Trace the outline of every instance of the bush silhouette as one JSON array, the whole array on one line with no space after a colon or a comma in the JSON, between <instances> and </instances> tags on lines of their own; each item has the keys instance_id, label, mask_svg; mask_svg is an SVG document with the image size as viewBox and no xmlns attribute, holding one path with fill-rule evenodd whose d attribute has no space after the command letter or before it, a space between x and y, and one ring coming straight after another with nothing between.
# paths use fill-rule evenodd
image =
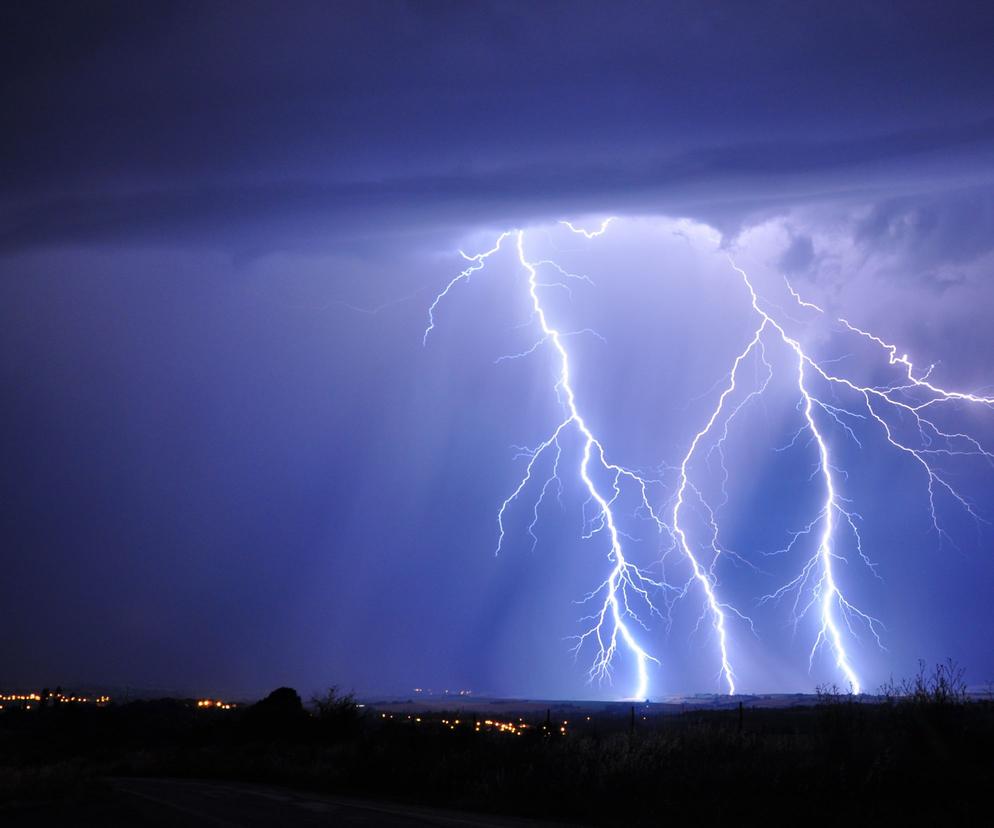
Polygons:
<instances>
[{"instance_id":1,"label":"bush silhouette","mask_svg":"<svg viewBox=\"0 0 994 828\"><path fill-rule=\"evenodd\" d=\"M299 694L293 688L280 687L246 710L245 723L251 734L272 738L295 736L306 726L308 717Z\"/></svg>"},{"instance_id":2,"label":"bush silhouette","mask_svg":"<svg viewBox=\"0 0 994 828\"><path fill-rule=\"evenodd\" d=\"M919 660L919 669L914 677L897 683L892 679L881 686L881 694L889 701L897 700L926 706L944 706L964 703L968 700L967 687L964 678L964 670L952 658L938 664L929 672L925 660Z\"/></svg>"},{"instance_id":3,"label":"bush silhouette","mask_svg":"<svg viewBox=\"0 0 994 828\"><path fill-rule=\"evenodd\" d=\"M361 712L353 693L341 694L336 686L331 686L323 696L316 696L311 700L321 733L324 737L333 739L349 737L356 734L360 728Z\"/></svg>"}]
</instances>

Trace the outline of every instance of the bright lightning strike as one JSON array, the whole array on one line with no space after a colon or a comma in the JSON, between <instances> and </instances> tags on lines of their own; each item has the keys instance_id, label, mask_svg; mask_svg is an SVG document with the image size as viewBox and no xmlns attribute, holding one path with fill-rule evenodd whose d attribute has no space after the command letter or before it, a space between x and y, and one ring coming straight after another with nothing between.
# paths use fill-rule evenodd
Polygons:
<instances>
[{"instance_id":1,"label":"bright lightning strike","mask_svg":"<svg viewBox=\"0 0 994 828\"><path fill-rule=\"evenodd\" d=\"M841 515L855 531L852 515L842 504L837 492L829 446L815 416L816 408L827 411L838 420L837 415L813 394L809 387L806 369L814 364L807 356L797 340L789 336L783 327L761 308L758 296L745 271L730 262L740 275L749 293L751 304L760 321L752 340L733 368L730 389L734 387L736 374L740 361L761 339L768 330L772 329L784 345L794 352L797 362L797 389L801 399L804 423L817 447L817 471L824 484L824 498L820 511L808 526L807 535L820 523L821 529L815 554L804 566L797 578L764 599L775 599L794 589L800 597L808 587L810 600L796 612L799 603L795 603L795 624L812 606L817 605L820 616L820 628L811 652L812 659L819 646L826 642L831 646L837 666L854 693L862 692L860 681L851 665L840 628L840 615L848 626L853 615L866 623L875 636L877 620L858 609L847 600L839 589L834 571L835 554L833 544L836 518ZM805 307L816 307L802 301L791 287L792 296Z\"/></svg>"},{"instance_id":2,"label":"bright lightning strike","mask_svg":"<svg viewBox=\"0 0 994 828\"><path fill-rule=\"evenodd\" d=\"M687 483L686 469L699 441L720 419L727 397L735 391L740 364L755 348L762 347L765 364L765 338L773 338L794 354L796 369L795 381L804 423L792 443L806 430L816 448L816 476L822 480L823 494L820 510L801 532L795 532L785 551L791 551L799 540L816 533L816 549L795 578L761 599L762 603L793 594L794 626L811 610L818 612L819 628L810 652L809 665L822 645L830 647L836 666L854 694L862 692L862 686L847 649L846 637L857 637L856 625L863 625L881 648L880 621L847 600L835 573L835 564L846 559L838 553L837 528L844 527L851 535L858 556L876 574L873 564L864 552L855 514L839 493L837 478L840 472L821 419L830 420L861 447L851 422L870 419L878 425L887 444L913 459L924 473L933 528L941 534L935 499L937 489L945 491L974 518L978 517L972 505L948 482L931 461L933 455L975 455L994 461L994 457L971 435L946 431L920 412L930 405L957 400L992 405L990 398L943 389L928 382L926 377L916 377L907 356L896 357L897 348L843 320L838 320L849 331L869 339L888 353L890 365L901 364L908 382L881 388L863 385L830 372L806 352L798 339L789 335L784 326L765 309L747 273L729 259L747 289L751 308L759 321L750 342L736 358L727 384L705 428L696 436L683 463L674 524L683 544L686 540L676 520ZM855 393L860 408L849 408L830 403L813 390L812 381L821 381L831 390ZM903 414L911 416L919 441L918 446L897 436L892 421ZM788 291L800 307L822 313L821 307L803 300L788 282ZM723 672L728 675L724 633L721 629ZM909 393L926 392L926 398L908 402Z\"/></svg>"},{"instance_id":3,"label":"bright lightning strike","mask_svg":"<svg viewBox=\"0 0 994 828\"><path fill-rule=\"evenodd\" d=\"M534 482L537 466L551 453L554 457L551 473L542 483L537 500L533 503L533 519L527 530L534 542L538 510L550 486L558 481L563 450L562 439L570 429L579 434L582 446L577 471L591 502L597 506L589 536L605 530L609 541L608 557L612 568L604 581L584 598L585 603L598 602L596 610L585 618L590 626L576 638L574 650L578 653L586 643L593 642L597 648L588 676L593 680L611 679L613 661L621 647L635 660L637 683L633 698L647 698L649 685L648 663L658 661L646 651L637 639L634 626L643 633L648 630L638 612L660 615L649 592L673 588L656 579L627 559L613 506L623 482L633 486L647 512L662 529L665 525L649 501L650 481L635 471L610 462L601 443L591 430L581 412L570 375L570 357L564 341L567 335L551 324L541 297L542 288L556 285L541 282L538 272L540 264L550 263L562 276L572 275L553 263L529 260L526 251L524 230L503 233L491 249L475 256L463 255L471 264L446 286L431 306L425 340L434 326L434 311L451 288L484 266L487 259L498 251L506 238L514 236L518 262L526 274L533 319L542 335L534 346L516 357L527 355L544 346L552 347L558 362L558 375L553 388L562 406L563 418L539 446L524 451L528 458L526 469L518 485L500 505L497 516L498 532L496 552L501 552L505 537L505 515ZM587 231L563 222L571 231L592 239L604 233L612 219L606 219L597 231ZM608 475L611 483L607 490L595 480L595 470Z\"/></svg>"},{"instance_id":4,"label":"bright lightning strike","mask_svg":"<svg viewBox=\"0 0 994 828\"><path fill-rule=\"evenodd\" d=\"M890 447L910 459L923 474L933 529L942 536L935 497L944 492L976 519L976 510L936 465L936 457L979 456L994 464L994 455L967 433L945 431L928 410L952 401L994 406L994 398L944 389L929 381L933 368L917 376L913 364L892 345L843 319L837 320L844 331L872 342L902 374L901 381L883 386L865 385L827 369L831 361L816 361L785 327L788 316L778 320L774 305L763 301L746 272L729 259L749 298L743 309L757 320L750 338L733 360L714 407L692 439L678 467L674 494L660 505L649 492L661 482L609 460L603 444L584 419L571 378L568 336L595 331L564 331L553 325L543 301L544 291L556 288L569 290L568 280L591 280L571 273L550 259L529 259L523 229L500 233L491 249L474 255L460 253L469 264L447 284L430 305L424 343L435 326L435 312L454 287L482 270L508 239L513 239L517 263L524 272L537 338L529 349L495 361L526 357L542 349L550 349L558 367L553 389L563 414L537 447L518 450L527 462L522 478L497 509L497 554L505 545L507 513L530 492L535 492L527 533L535 547L539 511L551 487L561 498L566 434L573 433L582 445L574 468L595 514L587 517L583 538L606 534L610 567L606 578L582 600L594 606L574 647L576 654L591 643L596 651L587 675L592 680L611 679L616 656L622 651L635 662L637 680L633 698L649 696L649 663L660 663L646 648L648 616L663 617L656 604L660 595L667 609L695 589L703 598L701 622L709 621L717 644L718 676L730 695L736 693L732 620L752 629L752 620L719 597L718 564L727 555L756 569L746 559L722 546L718 513L728 499L724 446L739 412L764 393L776 373L767 356L780 347L794 364L791 384L796 390L801 423L787 449L800 445L806 434L821 495L817 510L779 553L787 555L813 538L815 546L792 579L758 601L762 604L791 598L794 628L811 612L817 616L817 631L809 653L809 666L821 648L828 649L841 676L855 694L863 687L849 651L862 626L882 648L881 622L847 598L836 565L848 560L842 549L848 547L877 578L875 565L864 551L856 513L841 492L846 473L840 469L830 434L833 426L862 448L856 429L871 423ZM624 486L634 492L643 512L689 563L691 575L686 584L675 586L653 577L627 557L615 510ZM697 462L717 452L720 458L722 502L711 505L697 479ZM687 508L704 512L708 526L706 542L696 541L685 521ZM758 357L766 375L743 396L742 366ZM566 229L591 241L603 235L614 219L608 218L592 231L562 220ZM824 309L803 299L787 281L788 293L799 308L822 315ZM904 435L907 421L912 422L915 441ZM539 277L550 269L561 278ZM839 395L852 399L848 405L838 402Z\"/></svg>"},{"instance_id":5,"label":"bright lightning strike","mask_svg":"<svg viewBox=\"0 0 994 828\"><path fill-rule=\"evenodd\" d=\"M604 219L598 229L593 231L578 227L566 219L559 222L574 233L583 236L589 240L603 235L606 231L609 225L617 219L613 216Z\"/></svg>"}]
</instances>

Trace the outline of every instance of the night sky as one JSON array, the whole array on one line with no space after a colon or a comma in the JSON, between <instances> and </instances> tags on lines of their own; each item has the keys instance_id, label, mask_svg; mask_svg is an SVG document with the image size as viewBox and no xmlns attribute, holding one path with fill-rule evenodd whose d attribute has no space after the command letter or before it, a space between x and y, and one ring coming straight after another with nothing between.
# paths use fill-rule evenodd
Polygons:
<instances>
[{"instance_id":1,"label":"night sky","mask_svg":"<svg viewBox=\"0 0 994 828\"><path fill-rule=\"evenodd\" d=\"M582 540L582 494L567 474L562 508L550 497L532 550L529 500L509 516L507 541L498 557L496 511L524 472L512 446L539 444L558 422L550 353L494 363L533 344L525 281L510 245L445 299L426 347L421 344L431 300L467 263L457 253L488 250L501 230L523 228L534 252L592 280L552 294L551 311L563 329L598 331L569 338L580 402L615 462L644 469L678 464L755 324L730 254L820 358L873 384L891 381L885 354L829 323L838 316L895 344L942 387L979 393L994 389L994 13L979 3L424 2L8 3L0 13L0 183L0 557L0 686L88 683L250 696L287 683L306 694L332 683L367 693L449 688L508 695L617 698L631 691L631 664L620 658L614 686L585 683L591 652L572 658L568 637L583 631L581 600L608 572L603 536ZM914 671L917 659L957 658L973 686L994 680L994 468L980 457L937 459L978 517L941 492L936 498L942 533L933 530L921 471L859 422L862 448L830 432L876 575L854 556L838 570L852 599L881 621L883 651L858 627L849 651L868 688ZM809 446L778 452L798 429L796 397L780 379L731 428L723 542L746 562L725 561L716 573L730 601L755 622L732 624L741 691L812 691L818 682L842 682L824 652L808 665L814 620L792 627L787 603L758 605L757 598L795 573L805 556L774 555L818 499ZM652 695L719 691L713 634L693 594L665 621L649 618L639 640L662 664L652 668ZM994 409L956 403L942 422L994 447ZM647 566L659 557L659 538L623 504L634 556ZM586 241L556 223L570 218L592 228L606 215L619 217L603 237ZM783 276L826 317L790 304ZM715 456L699 468L714 490ZM673 494L664 468L659 504Z\"/></svg>"}]
</instances>

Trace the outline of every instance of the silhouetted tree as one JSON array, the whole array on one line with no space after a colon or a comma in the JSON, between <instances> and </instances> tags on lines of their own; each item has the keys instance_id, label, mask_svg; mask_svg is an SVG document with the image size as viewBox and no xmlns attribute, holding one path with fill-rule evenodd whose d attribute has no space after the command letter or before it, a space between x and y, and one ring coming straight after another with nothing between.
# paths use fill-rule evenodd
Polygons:
<instances>
[{"instance_id":1,"label":"silhouetted tree","mask_svg":"<svg viewBox=\"0 0 994 828\"><path fill-rule=\"evenodd\" d=\"M245 716L245 722L255 734L272 738L297 735L306 725L308 717L299 694L293 688L282 687L273 691L263 699L250 707Z\"/></svg>"}]
</instances>

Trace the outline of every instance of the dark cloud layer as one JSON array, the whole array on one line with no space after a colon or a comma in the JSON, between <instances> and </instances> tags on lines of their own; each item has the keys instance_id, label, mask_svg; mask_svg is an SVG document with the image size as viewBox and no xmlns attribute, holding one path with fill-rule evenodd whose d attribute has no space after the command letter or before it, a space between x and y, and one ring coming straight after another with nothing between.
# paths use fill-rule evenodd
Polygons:
<instances>
[{"instance_id":1,"label":"dark cloud layer","mask_svg":"<svg viewBox=\"0 0 994 828\"><path fill-rule=\"evenodd\" d=\"M0 84L10 128L1 137L5 247L132 236L163 242L173 235L232 239L244 222L265 221L275 232L320 217L330 223L351 217L350 232L377 217L400 223L410 208L498 217L599 202L617 209L662 207L724 217L768 202L782 191L807 197L903 178L920 165L942 178L991 170L994 105L991 16L973 4L733 3L701 9L699 4L385 2L320 4L164 4L16 5L3 12L8 42Z\"/></svg>"}]
</instances>

